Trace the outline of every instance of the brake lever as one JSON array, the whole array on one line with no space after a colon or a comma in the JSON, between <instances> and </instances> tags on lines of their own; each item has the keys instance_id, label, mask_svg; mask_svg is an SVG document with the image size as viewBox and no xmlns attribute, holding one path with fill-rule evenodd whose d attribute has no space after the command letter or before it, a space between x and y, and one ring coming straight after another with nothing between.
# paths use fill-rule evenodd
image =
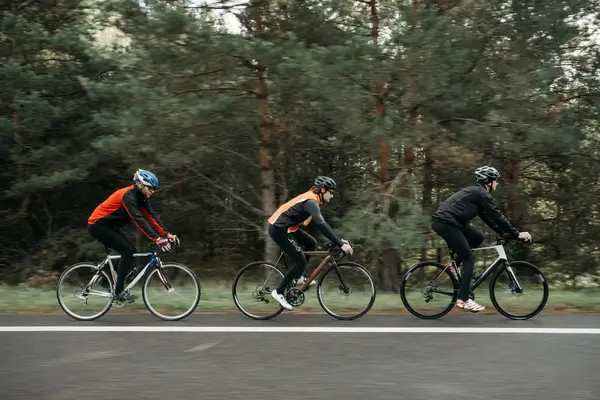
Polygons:
<instances>
[{"instance_id":1,"label":"brake lever","mask_svg":"<svg viewBox=\"0 0 600 400\"><path fill-rule=\"evenodd\" d=\"M509 234L505 234L501 236L498 236L496 241L496 245L501 245L505 246L510 243L514 241L516 239L512 238ZM521 242L521 239L517 239L520 240Z\"/></svg>"},{"instance_id":2,"label":"brake lever","mask_svg":"<svg viewBox=\"0 0 600 400\"><path fill-rule=\"evenodd\" d=\"M149 243L150 250L158 254L168 253L169 252L173 250L177 246L175 242L169 238L167 238L167 240L171 246L171 250L167 251L163 251L161 247L155 243L153 242Z\"/></svg>"},{"instance_id":3,"label":"brake lever","mask_svg":"<svg viewBox=\"0 0 600 400\"><path fill-rule=\"evenodd\" d=\"M328 253L335 261L339 261L340 260L344 257L345 253L346 252L342 251L340 247L332 244L329 244L325 246Z\"/></svg>"}]
</instances>

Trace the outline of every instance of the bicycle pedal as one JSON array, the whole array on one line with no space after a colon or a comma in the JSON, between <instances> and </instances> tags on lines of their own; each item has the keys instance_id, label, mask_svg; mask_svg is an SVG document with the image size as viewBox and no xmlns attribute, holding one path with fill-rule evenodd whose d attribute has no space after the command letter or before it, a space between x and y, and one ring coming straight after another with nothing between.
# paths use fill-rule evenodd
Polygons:
<instances>
[{"instance_id":1,"label":"bicycle pedal","mask_svg":"<svg viewBox=\"0 0 600 400\"><path fill-rule=\"evenodd\" d=\"M134 300L128 300L122 301L117 299L113 299L112 302L113 306L118 307L116 308L121 308L125 306L134 302L136 301Z\"/></svg>"},{"instance_id":2,"label":"bicycle pedal","mask_svg":"<svg viewBox=\"0 0 600 400\"><path fill-rule=\"evenodd\" d=\"M112 302L112 306L116 308L123 308L127 303L119 301L120 300L113 300Z\"/></svg>"}]
</instances>

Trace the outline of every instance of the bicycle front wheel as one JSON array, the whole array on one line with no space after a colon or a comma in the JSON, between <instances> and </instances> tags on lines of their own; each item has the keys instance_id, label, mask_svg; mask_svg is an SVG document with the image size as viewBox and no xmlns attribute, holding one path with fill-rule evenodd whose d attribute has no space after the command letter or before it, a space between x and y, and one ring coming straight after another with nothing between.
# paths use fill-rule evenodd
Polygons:
<instances>
[{"instance_id":1,"label":"bicycle front wheel","mask_svg":"<svg viewBox=\"0 0 600 400\"><path fill-rule=\"evenodd\" d=\"M199 280L193 271L186 266L178 263L165 263L155 268L147 275L142 288L142 294L144 302L149 311L155 316L160 319L168 321L175 321L183 319L190 315L196 308L200 300L201 294L201 288Z\"/></svg>"},{"instance_id":2,"label":"bicycle front wheel","mask_svg":"<svg viewBox=\"0 0 600 400\"><path fill-rule=\"evenodd\" d=\"M234 302L239 311L248 317L257 320L267 320L275 317L281 313L284 309L276 300L271 297L272 290L275 290L285 275L276 267L272 263L260 261L248 264L241 269L236 276L232 288L232 294Z\"/></svg>"},{"instance_id":3,"label":"bicycle front wheel","mask_svg":"<svg viewBox=\"0 0 600 400\"><path fill-rule=\"evenodd\" d=\"M71 317L77 320L84 321L90 321L99 318L107 313L112 305L112 296L113 286L112 281L108 275L104 270L98 270L96 265L89 263L78 263L67 268L61 275L58 280L57 287L57 298L59 305L64 312Z\"/></svg>"},{"instance_id":4,"label":"bicycle front wheel","mask_svg":"<svg viewBox=\"0 0 600 400\"><path fill-rule=\"evenodd\" d=\"M432 261L423 261L411 267L404 276L400 284L400 293L401 299L406 309L414 315L422 319L435 319L445 315L452 309L457 299L459 284L456 278L445 265Z\"/></svg>"},{"instance_id":5,"label":"bicycle front wheel","mask_svg":"<svg viewBox=\"0 0 600 400\"><path fill-rule=\"evenodd\" d=\"M549 294L549 285L543 273L535 265L522 261L518 261L503 265L492 278L490 282L490 298L495 308L503 315L508 318L518 320L524 320L529 319L540 313L545 306L547 302Z\"/></svg>"},{"instance_id":6,"label":"bicycle front wheel","mask_svg":"<svg viewBox=\"0 0 600 400\"><path fill-rule=\"evenodd\" d=\"M325 312L334 318L341 320L354 320L359 318L366 314L371 308L374 303L376 296L375 286L372 278L368 270L359 264L351 262L343 262L336 265L338 266L333 265L322 275L318 283L317 292L318 301Z\"/></svg>"}]
</instances>

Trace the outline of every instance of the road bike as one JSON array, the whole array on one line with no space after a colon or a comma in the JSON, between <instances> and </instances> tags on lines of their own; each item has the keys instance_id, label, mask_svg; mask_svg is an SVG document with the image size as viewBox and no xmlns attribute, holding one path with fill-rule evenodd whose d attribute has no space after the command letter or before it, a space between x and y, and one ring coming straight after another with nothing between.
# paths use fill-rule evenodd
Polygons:
<instances>
[{"instance_id":1,"label":"road bike","mask_svg":"<svg viewBox=\"0 0 600 400\"><path fill-rule=\"evenodd\" d=\"M135 267L128 273L125 281L126 285L124 291L130 291L139 282L143 279L142 286L142 298L147 309L155 316L162 320L171 321L180 320L190 315L198 305L201 295L201 287L199 279L194 272L185 265L173 262L162 262L159 256L159 249L152 243L148 252L134 254L134 265L137 258L151 258L143 268ZM117 275L113 261L119 260L122 256L110 254L109 249L104 245L107 256L98 264L83 262L75 264L67 268L58 279L57 290L57 299L60 306L65 313L75 319L82 321L90 321L101 317L107 313L113 306L119 308L126 306L129 302L120 302L115 299L114 286L116 282ZM99 304L99 311L88 314L84 314L97 299ZM160 294L167 293L170 297L166 300L155 299ZM173 315L166 314L167 309L178 313ZM189 295L190 299L186 301L182 300L183 295ZM187 282L182 284L183 278L188 278ZM75 310L79 306L83 311ZM72 278L75 283L69 283Z\"/></svg>"},{"instance_id":2,"label":"road bike","mask_svg":"<svg viewBox=\"0 0 600 400\"><path fill-rule=\"evenodd\" d=\"M310 284L324 270L317 284L317 298L320 305L325 312L334 318L341 320L355 320L367 313L371 308L375 300L376 294L375 286L371 275L366 268L357 263L348 261L338 262L346 255L338 246L328 245L325 250L304 251L305 256L314 256L324 258L298 289L294 279L286 289L284 295L289 304L296 308L304 304L306 291L310 288ZM276 288L285 275L278 266L285 253L281 252L276 264L264 261L258 261L250 263L241 268L235 277L232 287L232 294L235 305L244 315L256 320L266 320L276 317L284 310L276 300L271 297L271 291ZM246 300L251 302L246 306L241 303ZM287 268L287 257L284 262ZM339 312L333 310L340 308Z\"/></svg>"},{"instance_id":3,"label":"road bike","mask_svg":"<svg viewBox=\"0 0 600 400\"><path fill-rule=\"evenodd\" d=\"M508 318L518 320L525 320L533 317L543 310L547 302L549 294L549 286L546 278L539 268L529 262L521 261L509 261L504 246L515 239L504 236L497 239L496 245L472 249L472 251L495 250L498 256L481 275L473 277L470 294L470 298L475 299L475 291L486 278L492 276L489 285L489 294L492 304L498 312ZM400 284L400 295L405 308L414 315L423 319L437 319L448 313L454 306L457 300L461 280L461 276L454 259L455 253L449 248L451 259L446 265L429 259L412 265L405 274ZM436 304L441 305L441 312L431 311ZM406 294L412 289L416 289L415 294ZM424 304L424 312L416 309ZM515 311L509 310L510 306L515 306ZM507 294L506 299L498 299ZM540 300L533 300L536 295ZM517 305L517 300L524 300Z\"/></svg>"}]
</instances>

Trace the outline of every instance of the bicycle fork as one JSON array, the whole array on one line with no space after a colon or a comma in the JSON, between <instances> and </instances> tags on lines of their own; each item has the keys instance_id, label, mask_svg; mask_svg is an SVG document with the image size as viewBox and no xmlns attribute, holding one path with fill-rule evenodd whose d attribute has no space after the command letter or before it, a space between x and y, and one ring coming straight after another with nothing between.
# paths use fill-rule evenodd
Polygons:
<instances>
[{"instance_id":1,"label":"bicycle fork","mask_svg":"<svg viewBox=\"0 0 600 400\"><path fill-rule=\"evenodd\" d=\"M329 264L332 265L335 272L340 281L340 285L338 287L344 295L348 295L350 291L350 287L345 283L339 268L336 262L332 260Z\"/></svg>"},{"instance_id":2,"label":"bicycle fork","mask_svg":"<svg viewBox=\"0 0 600 400\"><path fill-rule=\"evenodd\" d=\"M163 284L168 293L170 293L174 291L174 290L172 286L165 275L163 271L162 265L158 265L156 268L157 270L157 274L159 278Z\"/></svg>"},{"instance_id":3,"label":"bicycle fork","mask_svg":"<svg viewBox=\"0 0 600 400\"><path fill-rule=\"evenodd\" d=\"M515 291L516 293L521 294L523 293L523 289L518 280L512 268L508 262L509 261L505 261L505 268L511 280L514 285L514 287L510 287L513 286L509 284L509 288L511 291Z\"/></svg>"}]
</instances>

